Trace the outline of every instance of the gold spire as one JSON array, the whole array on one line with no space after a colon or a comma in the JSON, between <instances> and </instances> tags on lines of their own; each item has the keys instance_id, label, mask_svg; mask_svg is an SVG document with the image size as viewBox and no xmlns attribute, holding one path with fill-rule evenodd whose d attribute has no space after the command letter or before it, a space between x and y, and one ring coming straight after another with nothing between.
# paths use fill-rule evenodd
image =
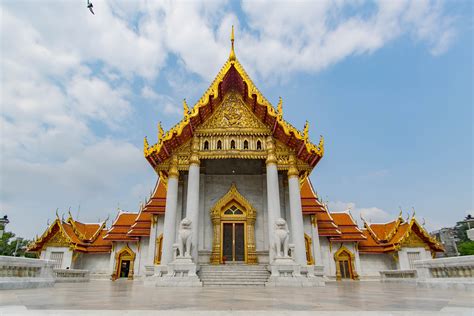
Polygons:
<instances>
[{"instance_id":1,"label":"gold spire","mask_svg":"<svg viewBox=\"0 0 474 316\"><path fill-rule=\"evenodd\" d=\"M283 98L279 97L279 102L277 106L277 112L279 117L282 118L283 114L282 105L282 99Z\"/></svg>"},{"instance_id":2,"label":"gold spire","mask_svg":"<svg viewBox=\"0 0 474 316\"><path fill-rule=\"evenodd\" d=\"M160 143L164 135L164 131L161 125L161 120L158 124L158 143Z\"/></svg>"},{"instance_id":3,"label":"gold spire","mask_svg":"<svg viewBox=\"0 0 474 316\"><path fill-rule=\"evenodd\" d=\"M183 105L184 117L187 117L189 114L189 108L187 104L186 99L183 99Z\"/></svg>"},{"instance_id":4,"label":"gold spire","mask_svg":"<svg viewBox=\"0 0 474 316\"><path fill-rule=\"evenodd\" d=\"M234 48L234 27L232 24L231 39L231 50L229 58L230 61L235 61L236 59Z\"/></svg>"}]
</instances>

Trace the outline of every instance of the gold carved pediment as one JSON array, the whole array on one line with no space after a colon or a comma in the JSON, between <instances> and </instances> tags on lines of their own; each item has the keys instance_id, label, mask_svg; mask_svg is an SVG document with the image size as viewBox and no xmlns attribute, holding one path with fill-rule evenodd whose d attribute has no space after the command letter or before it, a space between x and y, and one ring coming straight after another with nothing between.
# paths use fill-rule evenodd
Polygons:
<instances>
[{"instance_id":1,"label":"gold carved pediment","mask_svg":"<svg viewBox=\"0 0 474 316\"><path fill-rule=\"evenodd\" d=\"M235 92L228 93L222 102L215 111L213 115L196 130L196 134L203 134L205 135L220 134L270 134L270 129L255 116L244 102L239 94Z\"/></svg>"},{"instance_id":2,"label":"gold carved pediment","mask_svg":"<svg viewBox=\"0 0 474 316\"><path fill-rule=\"evenodd\" d=\"M427 243L418 236L415 232L411 231L408 235L409 236L405 237L401 244L402 247L410 247L414 248L415 247L426 247L427 245Z\"/></svg>"},{"instance_id":3,"label":"gold carved pediment","mask_svg":"<svg viewBox=\"0 0 474 316\"><path fill-rule=\"evenodd\" d=\"M70 243L63 235L59 230L55 235L54 235L45 243L45 247L67 247L71 244Z\"/></svg>"}]
</instances>

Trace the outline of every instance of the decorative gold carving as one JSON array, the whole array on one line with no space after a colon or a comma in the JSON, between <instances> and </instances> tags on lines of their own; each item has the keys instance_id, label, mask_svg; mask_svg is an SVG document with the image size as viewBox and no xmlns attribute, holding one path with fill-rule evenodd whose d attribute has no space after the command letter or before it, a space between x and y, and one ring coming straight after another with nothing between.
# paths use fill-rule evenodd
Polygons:
<instances>
[{"instance_id":1,"label":"decorative gold carving","mask_svg":"<svg viewBox=\"0 0 474 316\"><path fill-rule=\"evenodd\" d=\"M171 164L170 167L168 174L168 175L170 178L173 177L178 178L179 176L179 172L177 167L178 163L178 158L175 154L172 158Z\"/></svg>"},{"instance_id":2,"label":"decorative gold carving","mask_svg":"<svg viewBox=\"0 0 474 316\"><path fill-rule=\"evenodd\" d=\"M62 231L59 231L55 234L45 243L44 248L51 247L68 247L70 246L70 242L65 238L61 232Z\"/></svg>"},{"instance_id":3,"label":"decorative gold carving","mask_svg":"<svg viewBox=\"0 0 474 316\"><path fill-rule=\"evenodd\" d=\"M314 259L312 253L312 238L308 235L306 233L304 234L305 240L306 256L308 265L314 265Z\"/></svg>"},{"instance_id":4,"label":"decorative gold carving","mask_svg":"<svg viewBox=\"0 0 474 316\"><path fill-rule=\"evenodd\" d=\"M334 258L336 266L336 279L341 281L342 275L340 268L340 262L343 261L348 261L349 273L351 279L357 280L359 279L359 275L357 273L355 269L355 257L353 253L341 243L341 245L334 255Z\"/></svg>"},{"instance_id":5,"label":"decorative gold carving","mask_svg":"<svg viewBox=\"0 0 474 316\"><path fill-rule=\"evenodd\" d=\"M255 210L252 206L238 191L234 183L229 190L211 209L211 220L213 224L213 246L210 260L211 264L222 264L222 239L221 222L241 222L245 224L245 242L246 244L245 259L246 264L257 264L258 262L256 252L255 237L254 232L255 228L256 214ZM239 210L243 210L241 214L225 214L225 211L231 207L236 206Z\"/></svg>"},{"instance_id":6,"label":"decorative gold carving","mask_svg":"<svg viewBox=\"0 0 474 316\"><path fill-rule=\"evenodd\" d=\"M421 239L415 232L411 231L403 241L402 240L401 246L404 247L410 247L412 248L421 247L425 248L424 247L428 246L426 242Z\"/></svg>"},{"instance_id":7,"label":"decorative gold carving","mask_svg":"<svg viewBox=\"0 0 474 316\"><path fill-rule=\"evenodd\" d=\"M189 117L189 108L187 104L186 99L183 99L183 114L185 118Z\"/></svg>"},{"instance_id":8,"label":"decorative gold carving","mask_svg":"<svg viewBox=\"0 0 474 316\"><path fill-rule=\"evenodd\" d=\"M299 172L296 166L296 159L294 155L295 154L290 154L288 160L289 166L288 173L288 177L298 177L299 173Z\"/></svg>"},{"instance_id":9,"label":"decorative gold carving","mask_svg":"<svg viewBox=\"0 0 474 316\"><path fill-rule=\"evenodd\" d=\"M277 162L277 160L275 154L275 146L273 138L270 136L268 136L266 140L267 150L267 155L266 164L276 164Z\"/></svg>"},{"instance_id":10,"label":"decorative gold carving","mask_svg":"<svg viewBox=\"0 0 474 316\"><path fill-rule=\"evenodd\" d=\"M194 164L198 165L200 164L199 155L199 139L198 137L194 137L192 143L191 151L191 155L189 159L189 164Z\"/></svg>"},{"instance_id":11,"label":"decorative gold carving","mask_svg":"<svg viewBox=\"0 0 474 316\"><path fill-rule=\"evenodd\" d=\"M253 135L257 134L262 135L266 135L270 134L269 128L256 117L247 106L237 92L229 92L221 103L217 108L212 116L198 128L196 130L196 135L228 135L232 134L237 135Z\"/></svg>"},{"instance_id":12,"label":"decorative gold carving","mask_svg":"<svg viewBox=\"0 0 474 316\"><path fill-rule=\"evenodd\" d=\"M158 143L162 143L163 135L164 135L164 131L161 125L161 122L159 122L158 125Z\"/></svg>"},{"instance_id":13,"label":"decorative gold carving","mask_svg":"<svg viewBox=\"0 0 474 316\"><path fill-rule=\"evenodd\" d=\"M130 247L129 247L127 243L120 251L115 254L115 270L112 276L112 280L117 280L120 276L121 271L122 261L129 260L130 262L129 270L128 279L132 280L134 275L134 262L136 255Z\"/></svg>"},{"instance_id":14,"label":"decorative gold carving","mask_svg":"<svg viewBox=\"0 0 474 316\"><path fill-rule=\"evenodd\" d=\"M158 265L161 263L162 249L163 238L163 234L160 234L158 238L156 238L155 245L155 249L154 264Z\"/></svg>"}]
</instances>

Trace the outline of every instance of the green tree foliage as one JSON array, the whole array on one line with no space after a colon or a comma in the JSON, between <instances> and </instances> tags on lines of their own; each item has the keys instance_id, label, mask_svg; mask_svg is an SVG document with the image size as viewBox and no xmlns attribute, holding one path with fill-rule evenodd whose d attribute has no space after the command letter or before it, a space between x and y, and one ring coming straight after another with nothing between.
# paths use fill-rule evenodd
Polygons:
<instances>
[{"instance_id":1,"label":"green tree foliage","mask_svg":"<svg viewBox=\"0 0 474 316\"><path fill-rule=\"evenodd\" d=\"M458 246L458 252L459 252L461 256L470 255L474 255L474 241L467 241L465 242L461 242Z\"/></svg>"},{"instance_id":2,"label":"green tree foliage","mask_svg":"<svg viewBox=\"0 0 474 316\"><path fill-rule=\"evenodd\" d=\"M31 242L29 240L20 238L14 238L15 234L11 232L5 232L0 240L0 255L9 256L13 256L15 252L15 249L17 249L16 256L35 257L35 255L30 253L25 253L27 245ZM18 242L18 248L16 247Z\"/></svg>"}]
</instances>

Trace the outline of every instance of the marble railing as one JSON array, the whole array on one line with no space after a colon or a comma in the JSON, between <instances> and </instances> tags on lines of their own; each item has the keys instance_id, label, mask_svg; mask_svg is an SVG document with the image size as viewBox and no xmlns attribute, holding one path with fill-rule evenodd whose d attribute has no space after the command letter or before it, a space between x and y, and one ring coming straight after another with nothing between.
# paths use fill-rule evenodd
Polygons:
<instances>
[{"instance_id":1,"label":"marble railing","mask_svg":"<svg viewBox=\"0 0 474 316\"><path fill-rule=\"evenodd\" d=\"M71 282L89 282L90 280L90 274L89 270L69 269L54 269L55 278L56 282L62 282L60 283Z\"/></svg>"},{"instance_id":2,"label":"marble railing","mask_svg":"<svg viewBox=\"0 0 474 316\"><path fill-rule=\"evenodd\" d=\"M46 287L53 286L55 281L53 271L54 262L49 260L34 259L21 257L0 256L0 289L13 289L37 287Z\"/></svg>"},{"instance_id":3,"label":"marble railing","mask_svg":"<svg viewBox=\"0 0 474 316\"><path fill-rule=\"evenodd\" d=\"M414 262L415 267L418 272L420 278L428 279L431 278L474 278L474 256L461 256L459 257L453 257L443 258L424 260L419 260Z\"/></svg>"},{"instance_id":4,"label":"marble railing","mask_svg":"<svg viewBox=\"0 0 474 316\"><path fill-rule=\"evenodd\" d=\"M385 270L383 271L379 271L381 278L382 281L386 281L402 279L415 279L417 276L416 270Z\"/></svg>"}]
</instances>

